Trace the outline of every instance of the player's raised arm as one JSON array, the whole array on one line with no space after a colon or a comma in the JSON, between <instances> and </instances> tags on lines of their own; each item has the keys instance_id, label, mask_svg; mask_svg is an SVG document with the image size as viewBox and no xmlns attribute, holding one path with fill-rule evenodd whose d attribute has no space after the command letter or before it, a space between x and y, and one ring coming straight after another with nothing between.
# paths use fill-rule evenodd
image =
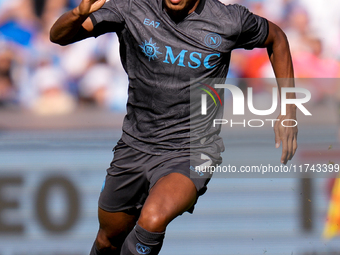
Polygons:
<instances>
[{"instance_id":1,"label":"player's raised arm","mask_svg":"<svg viewBox=\"0 0 340 255\"><path fill-rule=\"evenodd\" d=\"M288 41L283 31L273 23L269 22L269 34L263 46L267 48L270 60L276 77L278 82L279 90L280 92L282 87L294 87L294 74L292 61ZM282 144L282 150L281 163L286 164L288 160L291 160L295 153L297 148L297 134L298 132L297 127L285 127L281 125L281 122L286 119L285 126L294 126L295 122L290 120L296 120L296 105L288 104L286 110L286 115L279 115L278 117L279 121L277 121L274 127L276 149ZM287 98L295 98L295 93L287 93Z\"/></svg>"},{"instance_id":2,"label":"player's raised arm","mask_svg":"<svg viewBox=\"0 0 340 255\"><path fill-rule=\"evenodd\" d=\"M94 12L101 8L104 4L106 0L82 0L80 4L74 9L69 11L64 14L55 22L50 31L50 40L55 43L62 45L65 45L76 42L89 37L93 36L93 25L89 15Z\"/></svg>"}]
</instances>

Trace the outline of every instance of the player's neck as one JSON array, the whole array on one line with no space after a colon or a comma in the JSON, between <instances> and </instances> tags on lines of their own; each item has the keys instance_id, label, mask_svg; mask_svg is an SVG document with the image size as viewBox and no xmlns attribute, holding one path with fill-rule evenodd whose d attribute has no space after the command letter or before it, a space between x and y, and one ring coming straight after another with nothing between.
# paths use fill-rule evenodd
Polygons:
<instances>
[{"instance_id":1,"label":"player's neck","mask_svg":"<svg viewBox=\"0 0 340 255\"><path fill-rule=\"evenodd\" d=\"M195 11L200 2L200 0L196 0L198 1L192 1L192 4L181 10L173 10L166 7L168 6L164 5L165 12L166 11L173 21L177 23L184 19L187 16Z\"/></svg>"}]
</instances>

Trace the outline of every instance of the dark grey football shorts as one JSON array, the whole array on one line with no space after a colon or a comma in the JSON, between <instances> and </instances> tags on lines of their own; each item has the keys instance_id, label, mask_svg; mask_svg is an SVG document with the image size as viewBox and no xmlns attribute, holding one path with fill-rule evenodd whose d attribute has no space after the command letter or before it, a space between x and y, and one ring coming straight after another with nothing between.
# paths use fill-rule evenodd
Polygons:
<instances>
[{"instance_id":1,"label":"dark grey football shorts","mask_svg":"<svg viewBox=\"0 0 340 255\"><path fill-rule=\"evenodd\" d=\"M158 156L145 153L132 148L120 140L114 150L114 157L110 167L107 170L107 175L99 199L99 207L104 210L110 212L132 211L141 209L148 195L149 191L160 178L172 173L180 173L190 178L195 185L199 196L205 193L207 189L207 185L211 178L211 174L207 173L198 173L194 171L193 165L200 165L208 160L201 157L201 153L191 153L187 151L171 151ZM192 212L194 207L187 211Z\"/></svg>"}]
</instances>

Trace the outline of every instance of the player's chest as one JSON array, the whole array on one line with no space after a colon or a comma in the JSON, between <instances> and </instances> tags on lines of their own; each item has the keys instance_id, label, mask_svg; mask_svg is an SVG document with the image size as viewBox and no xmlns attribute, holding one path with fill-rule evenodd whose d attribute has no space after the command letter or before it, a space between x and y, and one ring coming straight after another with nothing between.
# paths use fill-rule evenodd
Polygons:
<instances>
[{"instance_id":1,"label":"player's chest","mask_svg":"<svg viewBox=\"0 0 340 255\"><path fill-rule=\"evenodd\" d=\"M131 42L139 59L146 63L147 66L161 65L165 68L174 69L172 68L195 71L213 70L222 61L224 56L223 42L223 37L218 33L201 27L205 24L199 21L187 21L177 24L172 23L170 20L156 15L144 14L132 18L128 28L133 40Z\"/></svg>"}]
</instances>

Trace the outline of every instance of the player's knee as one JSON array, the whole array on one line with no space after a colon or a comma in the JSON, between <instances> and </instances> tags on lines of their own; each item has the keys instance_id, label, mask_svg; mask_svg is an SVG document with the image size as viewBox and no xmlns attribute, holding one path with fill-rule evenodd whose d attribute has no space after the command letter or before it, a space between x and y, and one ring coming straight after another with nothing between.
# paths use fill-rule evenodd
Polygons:
<instances>
[{"instance_id":1,"label":"player's knee","mask_svg":"<svg viewBox=\"0 0 340 255\"><path fill-rule=\"evenodd\" d=\"M138 223L140 226L148 231L153 232L161 232L165 231L167 224L172 220L166 212L159 210L154 209L156 208L149 208L145 210L143 209L140 217L138 221Z\"/></svg>"}]
</instances>

